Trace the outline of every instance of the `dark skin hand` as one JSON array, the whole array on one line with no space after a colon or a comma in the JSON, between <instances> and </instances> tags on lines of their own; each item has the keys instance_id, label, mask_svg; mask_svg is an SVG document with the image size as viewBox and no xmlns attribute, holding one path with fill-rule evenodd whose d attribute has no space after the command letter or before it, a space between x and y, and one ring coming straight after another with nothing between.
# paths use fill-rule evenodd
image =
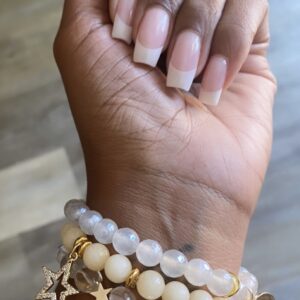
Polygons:
<instances>
[{"instance_id":1,"label":"dark skin hand","mask_svg":"<svg viewBox=\"0 0 300 300\"><path fill-rule=\"evenodd\" d=\"M150 68L132 63L132 47L111 38L111 24L106 1L90 0L66 0L61 24L54 46L54 52L63 79L70 105L82 144L85 156L88 183L87 200L90 207L115 220L120 227L131 227L139 233L141 239L149 238L159 241L165 249L175 248L184 251L188 258L200 257L208 261L215 268L223 268L237 273L241 262L248 226L262 186L270 155L272 135L272 109L276 83L266 60L267 37L254 43L244 64L228 88L223 93L219 107L209 108L199 104L190 105L197 100L165 86L165 75L157 68ZM87 295L78 295L71 299L94 299Z\"/></svg>"}]
</instances>

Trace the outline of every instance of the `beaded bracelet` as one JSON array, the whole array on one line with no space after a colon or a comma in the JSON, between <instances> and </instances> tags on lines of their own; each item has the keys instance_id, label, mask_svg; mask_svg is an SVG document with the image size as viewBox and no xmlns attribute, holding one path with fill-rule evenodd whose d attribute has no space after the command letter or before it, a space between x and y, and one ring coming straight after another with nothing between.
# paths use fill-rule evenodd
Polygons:
<instances>
[{"instance_id":1,"label":"beaded bracelet","mask_svg":"<svg viewBox=\"0 0 300 300\"><path fill-rule=\"evenodd\" d=\"M65 206L65 216L74 223L65 224L61 231L63 246L59 249L58 258L62 267L58 273L51 272L47 268L43 268L46 279L46 285L35 299L47 299L56 300L56 295L48 292L54 280L63 277L62 284L66 291L62 292L59 299L63 300L69 295L76 294L79 290L94 295L97 300L106 299L109 292L109 300L123 299L128 300L136 299L134 295L129 288L136 288L139 295L143 298L149 300L161 298L165 300L205 300L220 299L243 300L274 300L273 296L266 293L257 295L257 279L243 267L237 276L220 269L212 270L207 262L201 259L193 259L188 262L184 254L174 249L163 252L162 248L158 242L151 240L140 241L139 237L133 229L127 228L118 228L117 224L109 219L104 219L98 212L89 210L83 200L70 200ZM184 276L187 282L197 288L191 292L184 283L177 281L171 281L166 284L164 278L159 272L152 270L146 270L141 273L137 268L133 269L132 264L127 256L133 255L135 252L138 261L145 267L153 267L159 264L163 274L172 279ZM126 284L106 291L101 284L102 277L101 271L103 271L108 280L115 284ZM114 249L117 253L110 256L109 249L104 245L112 243ZM74 278L78 291L68 283L68 278ZM85 237L92 234L99 243L93 243ZM207 291L199 289L206 285ZM218 297L223 298L213 298L211 294Z\"/></svg>"}]
</instances>

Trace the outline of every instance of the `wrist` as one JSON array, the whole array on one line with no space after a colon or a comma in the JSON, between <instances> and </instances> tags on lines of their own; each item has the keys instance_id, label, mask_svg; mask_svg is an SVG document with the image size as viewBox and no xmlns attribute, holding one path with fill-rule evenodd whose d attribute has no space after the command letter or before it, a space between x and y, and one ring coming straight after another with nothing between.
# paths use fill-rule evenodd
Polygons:
<instances>
[{"instance_id":1,"label":"wrist","mask_svg":"<svg viewBox=\"0 0 300 300\"><path fill-rule=\"evenodd\" d=\"M235 273L238 271L241 262L250 216L231 201L209 187L173 177L165 174L158 174L153 171L134 171L126 172L120 168L119 171L102 173L88 172L88 189L87 200L90 207L100 212L107 217L116 220L120 227L131 227L139 233L141 239L149 238L159 241L165 250L173 248L182 250L188 258L199 257L206 260L215 268L223 268Z\"/></svg>"}]
</instances>

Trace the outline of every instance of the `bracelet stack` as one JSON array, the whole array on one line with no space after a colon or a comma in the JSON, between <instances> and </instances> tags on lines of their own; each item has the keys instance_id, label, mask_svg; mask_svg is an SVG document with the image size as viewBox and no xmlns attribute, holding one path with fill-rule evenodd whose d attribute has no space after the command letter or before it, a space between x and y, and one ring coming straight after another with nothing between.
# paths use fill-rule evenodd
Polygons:
<instances>
[{"instance_id":1,"label":"bracelet stack","mask_svg":"<svg viewBox=\"0 0 300 300\"><path fill-rule=\"evenodd\" d=\"M207 262L199 258L188 260L184 254L176 249L172 249L164 251L158 242L150 239L141 241L136 231L130 228L120 228L112 219L104 218L100 213L90 210L83 200L70 200L65 206L64 212L70 223L65 224L61 231L62 245L59 249L57 257L61 267L60 271L56 274L44 267L43 271L46 278L46 285L37 296L36 299L49 299L54 300L58 299L56 294L49 292L55 281L62 278L61 284L65 289L60 295L59 300L64 300L67 296L76 294L80 292L92 294L97 300L136 300L132 288L136 290L141 299L152 300L158 299L167 300L210 300L214 299L247 300L275 300L272 295L265 293L258 295L258 283L256 277L243 267L237 276L222 269L212 269ZM102 286L103 274L111 283L111 287L106 289ZM134 266L130 259L134 254L142 269ZM111 244L114 250L114 254L110 254L107 244ZM97 243L92 243L88 236L93 236ZM69 279L73 279L75 288L69 283Z\"/></svg>"}]
</instances>

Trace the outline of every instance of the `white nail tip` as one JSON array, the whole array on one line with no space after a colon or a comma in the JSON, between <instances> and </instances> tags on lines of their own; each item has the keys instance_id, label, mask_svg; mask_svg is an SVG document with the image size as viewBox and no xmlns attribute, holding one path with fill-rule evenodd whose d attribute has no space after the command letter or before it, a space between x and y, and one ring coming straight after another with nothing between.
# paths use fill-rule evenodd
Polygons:
<instances>
[{"instance_id":1,"label":"white nail tip","mask_svg":"<svg viewBox=\"0 0 300 300\"><path fill-rule=\"evenodd\" d=\"M115 17L112 33L112 37L118 39L124 40L126 43L130 44L132 40L132 27L128 25L117 15Z\"/></svg>"},{"instance_id":2,"label":"white nail tip","mask_svg":"<svg viewBox=\"0 0 300 300\"><path fill-rule=\"evenodd\" d=\"M171 64L170 64L168 69L167 82L167 86L169 87L173 87L182 89L186 91L189 91L193 82L196 73L196 69L189 71L181 71L176 68Z\"/></svg>"},{"instance_id":3,"label":"white nail tip","mask_svg":"<svg viewBox=\"0 0 300 300\"><path fill-rule=\"evenodd\" d=\"M211 91L206 91L202 88L200 88L199 100L203 103L209 105L213 106L217 106L219 102L222 93L222 89L220 89L216 91L210 92Z\"/></svg>"},{"instance_id":4,"label":"white nail tip","mask_svg":"<svg viewBox=\"0 0 300 300\"><path fill-rule=\"evenodd\" d=\"M144 47L137 39L135 46L133 58L134 62L146 64L151 66L154 67L156 66L162 51L163 47L153 49Z\"/></svg>"}]
</instances>

